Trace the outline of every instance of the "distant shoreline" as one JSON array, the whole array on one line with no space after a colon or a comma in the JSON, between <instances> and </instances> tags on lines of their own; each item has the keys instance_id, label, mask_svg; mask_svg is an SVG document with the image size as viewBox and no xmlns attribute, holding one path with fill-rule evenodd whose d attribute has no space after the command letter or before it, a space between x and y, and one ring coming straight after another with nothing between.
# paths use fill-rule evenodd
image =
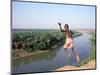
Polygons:
<instances>
[{"instance_id":1,"label":"distant shoreline","mask_svg":"<svg viewBox=\"0 0 100 75\"><path fill-rule=\"evenodd\" d=\"M12 28L12 30L60 30L58 29L49 29L49 28L47 29L43 28L45 29L40 29L42 28L38 29L34 28L34 29L29 28L31 29L23 28ZM89 28L71 28L71 30L95 30L95 28L87 29Z\"/></svg>"}]
</instances>

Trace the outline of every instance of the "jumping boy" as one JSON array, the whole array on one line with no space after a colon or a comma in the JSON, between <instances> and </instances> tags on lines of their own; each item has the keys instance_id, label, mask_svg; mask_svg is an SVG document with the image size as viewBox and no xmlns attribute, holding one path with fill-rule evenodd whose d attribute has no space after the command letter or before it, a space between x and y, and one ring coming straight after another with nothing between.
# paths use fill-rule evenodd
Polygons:
<instances>
[{"instance_id":1,"label":"jumping boy","mask_svg":"<svg viewBox=\"0 0 100 75\"><path fill-rule=\"evenodd\" d=\"M70 55L66 50L67 48L71 48L72 52L74 55L78 63L80 63L80 59L79 56L75 51L73 45L73 36L72 35L73 33L70 29L69 31L69 27L68 24L65 24L64 26L64 30L62 29L61 24L62 23L58 23L60 27L61 32L64 32L66 37L66 41L64 45L64 51L66 52L68 60L70 56Z\"/></svg>"}]
</instances>

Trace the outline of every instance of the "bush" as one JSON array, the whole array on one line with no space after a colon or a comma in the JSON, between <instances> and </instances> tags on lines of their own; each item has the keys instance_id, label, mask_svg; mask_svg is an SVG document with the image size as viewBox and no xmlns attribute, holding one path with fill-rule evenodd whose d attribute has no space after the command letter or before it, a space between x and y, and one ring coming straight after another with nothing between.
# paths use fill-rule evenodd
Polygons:
<instances>
[{"instance_id":1,"label":"bush","mask_svg":"<svg viewBox=\"0 0 100 75\"><path fill-rule=\"evenodd\" d=\"M13 32L12 37L12 45L13 49L18 48L16 49L22 48L20 49L24 49L28 51L33 51L37 49L47 49L48 48L55 43L61 41L65 39L65 37L64 33L57 31L48 31L50 32L46 31L48 32L45 31L43 32ZM19 46L20 44L20 48ZM76 35L76 32L75 33Z\"/></svg>"}]
</instances>

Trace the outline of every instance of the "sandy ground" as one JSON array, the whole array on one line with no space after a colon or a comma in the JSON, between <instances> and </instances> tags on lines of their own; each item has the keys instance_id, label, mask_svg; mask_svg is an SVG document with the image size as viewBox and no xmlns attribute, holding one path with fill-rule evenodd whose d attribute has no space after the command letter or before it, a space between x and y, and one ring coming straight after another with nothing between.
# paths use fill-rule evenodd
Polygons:
<instances>
[{"instance_id":1,"label":"sandy ground","mask_svg":"<svg viewBox=\"0 0 100 75\"><path fill-rule=\"evenodd\" d=\"M76 70L89 69L95 69L96 68L95 61L96 60L92 60L90 61L86 64L83 65L79 67L75 66L66 66L56 69L56 71L65 71L72 70Z\"/></svg>"}]
</instances>

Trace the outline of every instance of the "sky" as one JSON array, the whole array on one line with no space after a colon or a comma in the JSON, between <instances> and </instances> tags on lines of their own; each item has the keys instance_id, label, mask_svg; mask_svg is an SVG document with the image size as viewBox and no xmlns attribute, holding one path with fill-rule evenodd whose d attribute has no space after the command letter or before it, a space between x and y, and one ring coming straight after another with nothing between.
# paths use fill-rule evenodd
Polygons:
<instances>
[{"instance_id":1,"label":"sky","mask_svg":"<svg viewBox=\"0 0 100 75\"><path fill-rule=\"evenodd\" d=\"M12 28L15 29L59 29L58 21L59 22L61 22L63 28L64 24L68 24L70 28L76 29L74 28L87 29L95 29L95 6L87 6L73 5L65 4L67 5L59 4L50 4L42 3L26 2L21 2L13 1L12 4Z\"/></svg>"}]
</instances>

